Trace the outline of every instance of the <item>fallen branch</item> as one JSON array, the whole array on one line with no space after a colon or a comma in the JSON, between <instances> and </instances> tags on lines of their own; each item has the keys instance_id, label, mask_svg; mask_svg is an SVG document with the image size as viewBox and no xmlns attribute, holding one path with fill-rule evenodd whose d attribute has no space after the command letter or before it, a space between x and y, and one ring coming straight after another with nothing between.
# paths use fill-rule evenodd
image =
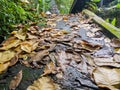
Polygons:
<instances>
[{"instance_id":1,"label":"fallen branch","mask_svg":"<svg viewBox=\"0 0 120 90\"><path fill-rule=\"evenodd\" d=\"M114 26L109 23L108 23L101 18L97 16L97 15L90 11L86 9L82 11L84 12L83 13L87 15L91 18L97 23L99 24L103 27L109 31L118 38L120 38L120 29L118 29L118 28Z\"/></svg>"}]
</instances>

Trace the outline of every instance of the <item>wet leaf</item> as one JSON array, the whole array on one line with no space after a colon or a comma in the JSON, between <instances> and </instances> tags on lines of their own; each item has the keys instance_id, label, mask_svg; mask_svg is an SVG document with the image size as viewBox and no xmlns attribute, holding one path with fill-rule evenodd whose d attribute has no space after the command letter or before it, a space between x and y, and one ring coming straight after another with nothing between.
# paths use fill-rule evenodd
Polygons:
<instances>
[{"instance_id":1,"label":"wet leaf","mask_svg":"<svg viewBox=\"0 0 120 90\"><path fill-rule=\"evenodd\" d=\"M28 90L57 90L57 88L55 84L51 78L49 77L42 77L38 79L39 80L34 81L34 83L30 86L26 89Z\"/></svg>"},{"instance_id":2,"label":"wet leaf","mask_svg":"<svg viewBox=\"0 0 120 90\"><path fill-rule=\"evenodd\" d=\"M8 68L10 64L10 62L6 62L8 63L0 64L0 74Z\"/></svg>"},{"instance_id":3,"label":"wet leaf","mask_svg":"<svg viewBox=\"0 0 120 90\"><path fill-rule=\"evenodd\" d=\"M10 83L9 88L9 90L15 90L16 88L20 83L22 79L22 70L18 72L16 76L14 76Z\"/></svg>"},{"instance_id":4,"label":"wet leaf","mask_svg":"<svg viewBox=\"0 0 120 90\"><path fill-rule=\"evenodd\" d=\"M0 63L4 63L9 61L15 56L15 52L13 51L7 50L9 51L4 51L0 52Z\"/></svg>"},{"instance_id":5,"label":"wet leaf","mask_svg":"<svg viewBox=\"0 0 120 90\"><path fill-rule=\"evenodd\" d=\"M119 90L120 88L120 69L115 68L111 69L113 68L101 67L99 67L95 69L93 73L93 77L95 81L98 86L103 88L107 88L111 90Z\"/></svg>"}]
</instances>

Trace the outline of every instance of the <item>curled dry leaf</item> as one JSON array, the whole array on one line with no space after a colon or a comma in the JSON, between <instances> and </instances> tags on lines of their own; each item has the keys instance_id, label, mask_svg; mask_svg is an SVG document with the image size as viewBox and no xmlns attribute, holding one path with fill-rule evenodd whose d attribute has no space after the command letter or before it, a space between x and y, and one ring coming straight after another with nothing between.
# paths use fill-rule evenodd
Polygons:
<instances>
[{"instance_id":1,"label":"curled dry leaf","mask_svg":"<svg viewBox=\"0 0 120 90\"><path fill-rule=\"evenodd\" d=\"M113 57L103 58L94 58L94 61L96 65L101 66L107 66L116 67L120 67L120 64L119 63L120 61L117 62L116 60L115 62L115 59L118 60L116 55L113 60Z\"/></svg>"},{"instance_id":2,"label":"curled dry leaf","mask_svg":"<svg viewBox=\"0 0 120 90\"><path fill-rule=\"evenodd\" d=\"M58 90L57 87L58 89L58 85L56 85L50 77L42 77L38 79L39 80L34 81L34 83L30 86L26 89L28 90Z\"/></svg>"},{"instance_id":3,"label":"curled dry leaf","mask_svg":"<svg viewBox=\"0 0 120 90\"><path fill-rule=\"evenodd\" d=\"M29 53L30 53L37 48L39 42L35 40L31 40L29 41L25 41L21 43L21 49L26 52Z\"/></svg>"},{"instance_id":4,"label":"curled dry leaf","mask_svg":"<svg viewBox=\"0 0 120 90\"><path fill-rule=\"evenodd\" d=\"M49 51L48 50L44 50L39 52L34 56L30 58L32 59L28 60L31 62L35 61L39 61L43 59L43 58L49 54Z\"/></svg>"},{"instance_id":5,"label":"curled dry leaf","mask_svg":"<svg viewBox=\"0 0 120 90\"><path fill-rule=\"evenodd\" d=\"M115 39L115 38L111 40L111 46L112 46L116 48L118 48L119 47L120 49L120 39Z\"/></svg>"},{"instance_id":6,"label":"curled dry leaf","mask_svg":"<svg viewBox=\"0 0 120 90\"><path fill-rule=\"evenodd\" d=\"M107 88L111 90L119 90L120 88L120 69L114 68L113 69L105 67L100 67L96 68L93 72L93 77L95 81L98 86L103 88Z\"/></svg>"},{"instance_id":7,"label":"curled dry leaf","mask_svg":"<svg viewBox=\"0 0 120 90\"><path fill-rule=\"evenodd\" d=\"M91 51L97 50L100 49L101 46L97 44L86 42L88 41L83 40L80 42L83 48L88 50Z\"/></svg>"},{"instance_id":8,"label":"curled dry leaf","mask_svg":"<svg viewBox=\"0 0 120 90\"><path fill-rule=\"evenodd\" d=\"M55 63L51 62L47 64L44 70L44 72L42 76L45 75L52 73L55 73L56 68Z\"/></svg>"},{"instance_id":9,"label":"curled dry leaf","mask_svg":"<svg viewBox=\"0 0 120 90\"><path fill-rule=\"evenodd\" d=\"M29 33L27 33L28 38L26 39L37 39L38 37Z\"/></svg>"},{"instance_id":10,"label":"curled dry leaf","mask_svg":"<svg viewBox=\"0 0 120 90\"><path fill-rule=\"evenodd\" d=\"M16 55L11 59L9 67L10 66L12 66L16 64L18 60L18 55Z\"/></svg>"},{"instance_id":11,"label":"curled dry leaf","mask_svg":"<svg viewBox=\"0 0 120 90\"><path fill-rule=\"evenodd\" d=\"M0 74L8 68L10 64L10 62L6 62L8 63L0 64Z\"/></svg>"},{"instance_id":12,"label":"curled dry leaf","mask_svg":"<svg viewBox=\"0 0 120 90\"><path fill-rule=\"evenodd\" d=\"M120 63L120 55L119 54L115 54L113 57L115 62Z\"/></svg>"},{"instance_id":13,"label":"curled dry leaf","mask_svg":"<svg viewBox=\"0 0 120 90\"><path fill-rule=\"evenodd\" d=\"M14 31L10 34L14 34L14 36L21 40L25 40L26 38L26 30L22 29L21 29L17 31Z\"/></svg>"},{"instance_id":14,"label":"curled dry leaf","mask_svg":"<svg viewBox=\"0 0 120 90\"><path fill-rule=\"evenodd\" d=\"M20 43L22 41L14 38L11 38L7 40L2 44L3 46L4 47L0 47L0 50L6 50L10 49L14 47L17 47Z\"/></svg>"},{"instance_id":15,"label":"curled dry leaf","mask_svg":"<svg viewBox=\"0 0 120 90\"><path fill-rule=\"evenodd\" d=\"M0 52L0 63L4 63L9 61L15 56L15 52L10 50L6 51L4 51Z\"/></svg>"},{"instance_id":16,"label":"curled dry leaf","mask_svg":"<svg viewBox=\"0 0 120 90\"><path fill-rule=\"evenodd\" d=\"M18 72L16 76L14 76L10 83L9 88L9 90L15 90L16 88L20 83L22 79L22 70Z\"/></svg>"}]
</instances>

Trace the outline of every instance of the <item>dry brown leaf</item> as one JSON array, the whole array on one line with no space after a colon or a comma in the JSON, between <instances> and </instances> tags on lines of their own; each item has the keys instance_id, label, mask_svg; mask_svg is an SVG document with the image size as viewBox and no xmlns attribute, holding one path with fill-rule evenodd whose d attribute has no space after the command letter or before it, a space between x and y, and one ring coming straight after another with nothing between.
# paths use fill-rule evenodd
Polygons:
<instances>
[{"instance_id":1,"label":"dry brown leaf","mask_svg":"<svg viewBox=\"0 0 120 90\"><path fill-rule=\"evenodd\" d=\"M67 15L66 17L65 15L63 18L64 21L67 21L68 19Z\"/></svg>"},{"instance_id":2,"label":"dry brown leaf","mask_svg":"<svg viewBox=\"0 0 120 90\"><path fill-rule=\"evenodd\" d=\"M113 57L115 62L120 63L120 55L119 54L115 54Z\"/></svg>"},{"instance_id":3,"label":"dry brown leaf","mask_svg":"<svg viewBox=\"0 0 120 90\"><path fill-rule=\"evenodd\" d=\"M6 62L8 63L0 64L0 74L8 68L10 64L10 62Z\"/></svg>"},{"instance_id":4,"label":"dry brown leaf","mask_svg":"<svg viewBox=\"0 0 120 90\"><path fill-rule=\"evenodd\" d=\"M4 63L9 61L15 56L15 52L13 51L7 50L9 51L4 51L0 52L0 63Z\"/></svg>"},{"instance_id":5,"label":"dry brown leaf","mask_svg":"<svg viewBox=\"0 0 120 90\"><path fill-rule=\"evenodd\" d=\"M21 29L17 31L14 31L10 34L14 34L14 36L21 40L25 40L26 38L26 30L25 30L21 28Z\"/></svg>"},{"instance_id":6,"label":"dry brown leaf","mask_svg":"<svg viewBox=\"0 0 120 90\"><path fill-rule=\"evenodd\" d=\"M9 67L10 66L12 66L16 64L18 60L18 55L16 55L11 59Z\"/></svg>"},{"instance_id":7,"label":"dry brown leaf","mask_svg":"<svg viewBox=\"0 0 120 90\"><path fill-rule=\"evenodd\" d=\"M119 62L118 62L114 60L115 58L113 60L113 57L109 57L107 58L94 58L94 61L96 65L101 66L107 66L116 67L120 67L120 66ZM117 58L117 57L116 56L116 58Z\"/></svg>"},{"instance_id":8,"label":"dry brown leaf","mask_svg":"<svg viewBox=\"0 0 120 90\"><path fill-rule=\"evenodd\" d=\"M29 33L27 33L28 38L26 39L37 39L38 37Z\"/></svg>"},{"instance_id":9,"label":"dry brown leaf","mask_svg":"<svg viewBox=\"0 0 120 90\"><path fill-rule=\"evenodd\" d=\"M53 81L50 77L42 77L38 79L39 80L34 81L34 83L30 86L26 89L28 90L59 90L57 89L58 87Z\"/></svg>"},{"instance_id":10,"label":"dry brown leaf","mask_svg":"<svg viewBox=\"0 0 120 90\"><path fill-rule=\"evenodd\" d=\"M4 47L0 47L0 50L7 50L11 48L16 47L20 44L21 40L20 40L13 38L11 40L11 38L7 40L2 44L3 46Z\"/></svg>"},{"instance_id":11,"label":"dry brown leaf","mask_svg":"<svg viewBox=\"0 0 120 90\"><path fill-rule=\"evenodd\" d=\"M52 73L55 73L56 68L55 63L51 62L47 64L44 70L44 72L42 76L45 75Z\"/></svg>"},{"instance_id":12,"label":"dry brown leaf","mask_svg":"<svg viewBox=\"0 0 120 90\"><path fill-rule=\"evenodd\" d=\"M50 53L49 52L48 50L44 50L39 52L34 56L30 58L32 59L28 60L31 62L36 61L41 61L39 60L44 59L42 58L46 56Z\"/></svg>"},{"instance_id":13,"label":"dry brown leaf","mask_svg":"<svg viewBox=\"0 0 120 90\"><path fill-rule=\"evenodd\" d=\"M111 46L115 47L116 48L120 48L120 39L115 39L115 38L111 40Z\"/></svg>"},{"instance_id":14,"label":"dry brown leaf","mask_svg":"<svg viewBox=\"0 0 120 90\"><path fill-rule=\"evenodd\" d=\"M116 69L112 68L114 69L109 68L105 67L107 68L103 67L100 67L96 68L93 72L93 77L96 83L99 87L105 88L109 88L111 90L119 90L120 88L120 69L114 68Z\"/></svg>"},{"instance_id":15,"label":"dry brown leaf","mask_svg":"<svg viewBox=\"0 0 120 90\"><path fill-rule=\"evenodd\" d=\"M101 46L97 44L86 42L88 41L83 40L81 41L80 42L83 48L87 50L92 51L100 49Z\"/></svg>"},{"instance_id":16,"label":"dry brown leaf","mask_svg":"<svg viewBox=\"0 0 120 90\"><path fill-rule=\"evenodd\" d=\"M9 90L15 90L16 88L20 83L22 79L22 70L18 72L16 76L14 76L10 83L9 88Z\"/></svg>"},{"instance_id":17,"label":"dry brown leaf","mask_svg":"<svg viewBox=\"0 0 120 90\"><path fill-rule=\"evenodd\" d=\"M29 41L25 41L21 43L21 49L26 52L29 53L30 53L37 48L39 42L35 40L31 40Z\"/></svg>"}]
</instances>

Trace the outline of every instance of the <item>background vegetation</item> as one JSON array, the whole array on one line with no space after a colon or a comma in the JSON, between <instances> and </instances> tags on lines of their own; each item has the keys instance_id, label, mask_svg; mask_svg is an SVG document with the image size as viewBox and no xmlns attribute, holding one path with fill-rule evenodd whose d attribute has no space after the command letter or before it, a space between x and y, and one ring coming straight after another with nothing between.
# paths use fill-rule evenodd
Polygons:
<instances>
[{"instance_id":1,"label":"background vegetation","mask_svg":"<svg viewBox=\"0 0 120 90\"><path fill-rule=\"evenodd\" d=\"M38 22L40 18L40 20L43 19L41 20L45 19L39 15L41 14L39 13L44 12L49 9L49 4L50 0L0 0L0 38L1 42L2 40L7 38L11 31L13 31L15 26L16 25L20 23L25 24L26 24L27 26L28 22L32 21L36 21L37 20Z\"/></svg>"},{"instance_id":2,"label":"background vegetation","mask_svg":"<svg viewBox=\"0 0 120 90\"><path fill-rule=\"evenodd\" d=\"M45 25L45 18L41 16L40 17L40 13L48 11L51 8L50 5L51 0L0 0L0 42L7 38L11 31L13 31L15 29L16 25L21 23L28 26L30 21L35 22L41 21L42 23L39 22L40 27L41 26ZM97 6L100 1L101 3L101 0L91 0L91 2L87 3L86 2L86 7L91 10L95 12L97 14L103 18L108 22L118 27L120 27L120 17L119 19L120 13L120 0L114 0L106 6L102 5L102 7L99 7ZM74 0L55 0L57 4L58 8L62 14L67 13L69 13L71 6Z\"/></svg>"}]
</instances>

